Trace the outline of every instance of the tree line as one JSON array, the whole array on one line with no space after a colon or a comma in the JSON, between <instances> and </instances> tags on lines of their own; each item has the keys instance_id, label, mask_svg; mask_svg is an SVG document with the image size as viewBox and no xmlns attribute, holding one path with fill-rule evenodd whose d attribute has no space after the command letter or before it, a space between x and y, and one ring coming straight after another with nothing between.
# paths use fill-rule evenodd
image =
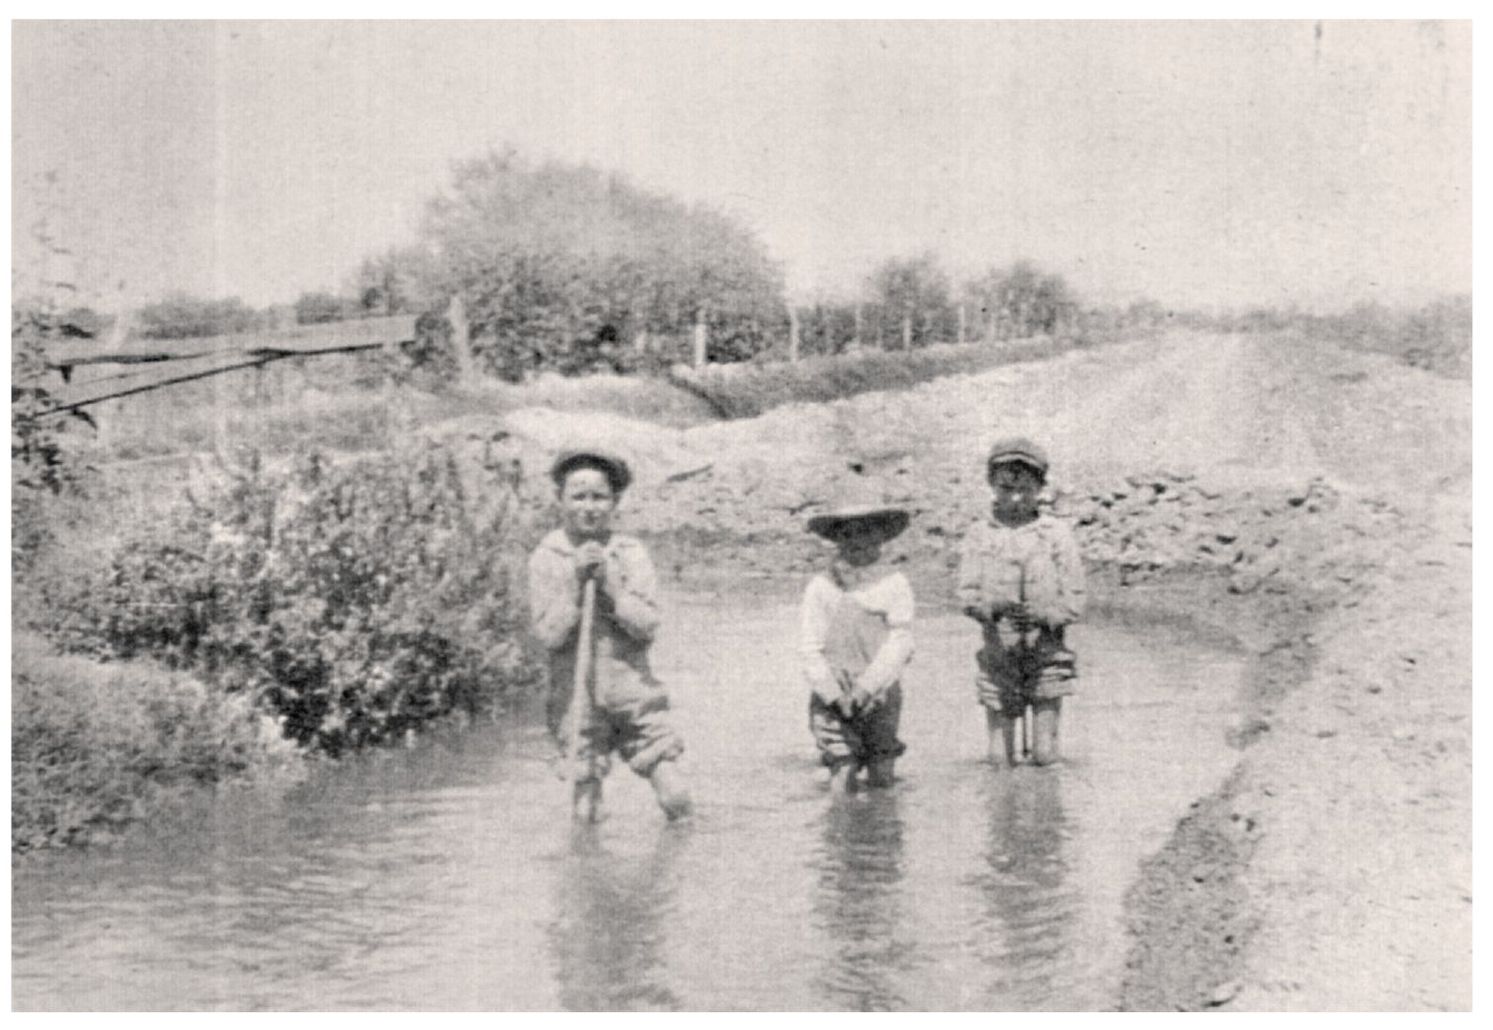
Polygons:
<instances>
[{"instance_id":1,"label":"tree line","mask_svg":"<svg viewBox=\"0 0 1493 1030\"><path fill-rule=\"evenodd\" d=\"M514 381L540 369L574 373L600 368L628 371L652 363L673 363L688 355L697 327L702 327L712 363L779 355L796 327L801 353L838 353L857 347L895 349L958 339L995 340L1057 332L1074 324L1083 309L1063 279L1024 262L989 271L957 287L931 254L887 259L870 274L857 298L788 306L783 272L756 234L720 212L641 189L619 175L556 161L530 162L511 149L492 151L454 165L449 186L427 203L416 243L369 256L338 292L309 291L290 304L257 309L236 298L204 299L177 293L133 312L130 329L136 336L165 339L257 331L389 314L425 314L421 352L439 360L452 327L442 321L453 297L461 300L473 359L481 371ZM85 336L106 332L106 319L82 309L68 318Z\"/></svg>"}]
</instances>

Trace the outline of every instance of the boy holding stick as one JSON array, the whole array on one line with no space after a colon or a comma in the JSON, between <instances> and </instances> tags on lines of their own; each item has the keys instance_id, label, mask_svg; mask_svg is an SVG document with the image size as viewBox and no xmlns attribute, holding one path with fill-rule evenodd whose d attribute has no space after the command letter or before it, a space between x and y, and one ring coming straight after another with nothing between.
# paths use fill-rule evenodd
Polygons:
<instances>
[{"instance_id":1,"label":"boy holding stick","mask_svg":"<svg viewBox=\"0 0 1493 1030\"><path fill-rule=\"evenodd\" d=\"M573 816L580 821L597 821L610 755L616 751L635 773L648 779L666 816L672 820L688 814L692 804L674 763L685 747L668 718L669 697L650 669L649 652L659 620L654 569L645 547L635 538L611 531L612 515L632 476L625 460L600 448L562 451L550 470L559 494L562 526L545 536L528 562L532 632L550 653L551 727L566 745L565 766L573 787ZM561 709L558 699L568 695L570 702Z\"/></svg>"}]
</instances>

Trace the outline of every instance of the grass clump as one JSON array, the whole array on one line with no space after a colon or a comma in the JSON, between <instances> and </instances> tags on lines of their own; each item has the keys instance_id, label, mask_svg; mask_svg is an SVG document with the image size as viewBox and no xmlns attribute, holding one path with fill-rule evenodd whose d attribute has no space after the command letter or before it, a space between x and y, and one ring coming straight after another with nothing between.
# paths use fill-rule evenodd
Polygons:
<instances>
[{"instance_id":1,"label":"grass clump","mask_svg":"<svg viewBox=\"0 0 1493 1030\"><path fill-rule=\"evenodd\" d=\"M302 767L301 750L283 736L278 722L256 709L247 695L229 695L192 676L149 662L104 663L80 657L58 655L36 636L23 635L14 642L12 685L12 846L15 852L108 840L127 824L146 816L173 793L189 788L296 778Z\"/></svg>"},{"instance_id":2,"label":"grass clump","mask_svg":"<svg viewBox=\"0 0 1493 1030\"><path fill-rule=\"evenodd\" d=\"M910 351L877 351L807 358L800 361L708 366L702 369L675 368L670 374L671 381L708 402L720 417L731 419L756 417L772 408L791 403L825 402L873 391L903 389L945 376L977 373L1003 365L1044 358L1069 350L1093 345L1085 336L1063 336L1013 342L934 345Z\"/></svg>"}]
</instances>

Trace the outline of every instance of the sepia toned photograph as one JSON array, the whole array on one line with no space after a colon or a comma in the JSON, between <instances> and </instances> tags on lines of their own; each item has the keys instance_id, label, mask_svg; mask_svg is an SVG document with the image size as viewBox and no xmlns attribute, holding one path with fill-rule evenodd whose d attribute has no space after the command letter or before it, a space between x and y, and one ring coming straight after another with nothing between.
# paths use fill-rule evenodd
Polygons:
<instances>
[{"instance_id":1,"label":"sepia toned photograph","mask_svg":"<svg viewBox=\"0 0 1493 1030\"><path fill-rule=\"evenodd\" d=\"M11 1000L17 1012L1470 1012L1473 1006L1472 382L1472 22L1395 20L123 21L11 21Z\"/></svg>"}]
</instances>

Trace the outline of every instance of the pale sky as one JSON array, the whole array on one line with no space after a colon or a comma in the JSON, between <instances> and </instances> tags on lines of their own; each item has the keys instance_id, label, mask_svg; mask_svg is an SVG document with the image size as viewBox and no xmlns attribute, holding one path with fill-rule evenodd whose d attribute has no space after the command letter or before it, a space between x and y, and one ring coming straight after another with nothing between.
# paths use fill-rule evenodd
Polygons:
<instances>
[{"instance_id":1,"label":"pale sky","mask_svg":"<svg viewBox=\"0 0 1493 1030\"><path fill-rule=\"evenodd\" d=\"M451 162L508 143L532 158L560 157L622 172L642 187L717 206L753 228L783 266L794 298L850 294L879 259L933 250L957 278L1023 256L1064 274L1084 296L1103 302L1146 296L1177 305L1284 303L1336 309L1369 297L1397 303L1471 289L1471 28L1465 23L1325 22L1319 38L1311 22L228 23L12 23L13 255L22 284L35 267L27 229L45 209L55 234L81 256L72 274L105 308L183 290L265 304L344 284L363 257L412 238L423 203L445 183Z\"/></svg>"}]
</instances>

